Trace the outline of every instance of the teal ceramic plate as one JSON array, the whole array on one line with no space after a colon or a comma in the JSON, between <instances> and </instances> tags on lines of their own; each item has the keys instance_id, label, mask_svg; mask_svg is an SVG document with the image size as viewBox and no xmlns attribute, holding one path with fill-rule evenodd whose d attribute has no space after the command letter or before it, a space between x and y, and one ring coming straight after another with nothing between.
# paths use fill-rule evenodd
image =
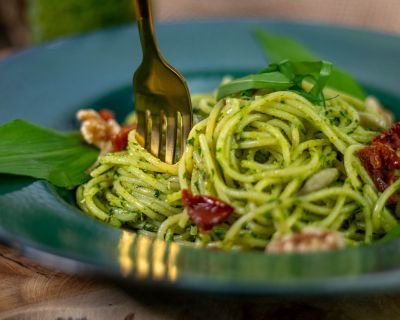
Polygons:
<instances>
[{"instance_id":1,"label":"teal ceramic plate","mask_svg":"<svg viewBox=\"0 0 400 320\"><path fill-rule=\"evenodd\" d=\"M400 289L400 239L329 253L280 256L268 256L260 252L217 252L204 249L194 249L137 236L133 233L110 227L85 215L75 206L72 192L56 188L46 182L20 177L0 175L0 235L3 240L20 248L29 256L67 271L108 276L133 286L141 284L201 292L258 295L315 294L388 291ZM389 35L316 24L291 23L278 21L222 21L216 22L181 23L158 26L157 32L161 48L167 59L184 74L188 81L191 92L201 92L213 90L225 74L240 75L258 70L266 65L261 52L251 35L253 26L261 26L272 32L290 35L306 43L319 55L350 71L365 87L369 92L376 95L400 117L400 38ZM141 58L137 31L129 26L62 40L17 54L0 63L0 122L4 123L15 118L23 118L42 125L63 130L77 129L73 114L81 107L113 108L121 119L132 107L131 76Z\"/></svg>"}]
</instances>

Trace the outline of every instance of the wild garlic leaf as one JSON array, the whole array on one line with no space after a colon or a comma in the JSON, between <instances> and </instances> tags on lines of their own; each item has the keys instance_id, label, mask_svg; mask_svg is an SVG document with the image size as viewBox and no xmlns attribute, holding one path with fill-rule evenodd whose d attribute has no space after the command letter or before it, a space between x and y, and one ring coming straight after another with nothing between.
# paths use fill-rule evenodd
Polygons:
<instances>
[{"instance_id":1,"label":"wild garlic leaf","mask_svg":"<svg viewBox=\"0 0 400 320\"><path fill-rule=\"evenodd\" d=\"M240 93L245 95L252 94L252 90L263 89L270 89L271 91L284 90L289 90L297 92L302 95L313 103L319 103L323 105L325 101L322 91L329 77L332 67L332 63L325 61L307 62L294 62L287 60L281 61L283 62L271 64L256 74L252 74L242 78L231 81L220 86L217 93L217 100L230 95ZM309 92L303 91L302 82L305 79L314 84Z\"/></svg>"},{"instance_id":2,"label":"wild garlic leaf","mask_svg":"<svg viewBox=\"0 0 400 320\"><path fill-rule=\"evenodd\" d=\"M57 186L64 187L72 187L80 184L88 180L89 176L85 171L95 162L98 155L98 150L84 143L78 132L70 133L65 133L43 128L23 120L18 119L0 126L0 173L28 176L40 179L44 179Z\"/></svg>"},{"instance_id":3,"label":"wild garlic leaf","mask_svg":"<svg viewBox=\"0 0 400 320\"><path fill-rule=\"evenodd\" d=\"M265 55L271 63L276 63L286 59L293 61L317 61L321 59L305 46L302 44L291 38L272 34L262 29L258 28L254 30L254 34L258 42L263 49ZM360 85L353 78L348 72L334 66L326 85L336 90L360 99L364 100L367 95Z\"/></svg>"},{"instance_id":4,"label":"wild garlic leaf","mask_svg":"<svg viewBox=\"0 0 400 320\"><path fill-rule=\"evenodd\" d=\"M320 58L311 52L308 48L291 38L273 34L266 31L260 28L256 28L253 32L257 41L262 48L265 54L268 58L270 63L277 63L283 60L300 61L314 61L321 60Z\"/></svg>"},{"instance_id":5,"label":"wild garlic leaf","mask_svg":"<svg viewBox=\"0 0 400 320\"><path fill-rule=\"evenodd\" d=\"M347 72L336 67L334 67L331 76L327 82L327 86L336 89L336 90L357 98L363 100L367 97L366 93L362 88Z\"/></svg>"},{"instance_id":6,"label":"wild garlic leaf","mask_svg":"<svg viewBox=\"0 0 400 320\"><path fill-rule=\"evenodd\" d=\"M325 61L306 61L296 62L285 60L278 64L278 69L283 73L291 80L295 82L297 88L292 89L300 92L304 91L302 87L302 81L305 80L309 82L313 85L310 92L303 92L307 94L303 96L309 96L314 104L317 101L324 105L325 101L323 94L323 89L327 83L331 74L332 68L332 63Z\"/></svg>"},{"instance_id":7,"label":"wild garlic leaf","mask_svg":"<svg viewBox=\"0 0 400 320\"><path fill-rule=\"evenodd\" d=\"M280 72L273 71L268 73L261 73L249 75L245 77L237 79L227 83L220 86L217 93L217 100L235 93L237 93L252 89L263 89L284 90L290 88L294 83L290 80L283 74Z\"/></svg>"}]
</instances>

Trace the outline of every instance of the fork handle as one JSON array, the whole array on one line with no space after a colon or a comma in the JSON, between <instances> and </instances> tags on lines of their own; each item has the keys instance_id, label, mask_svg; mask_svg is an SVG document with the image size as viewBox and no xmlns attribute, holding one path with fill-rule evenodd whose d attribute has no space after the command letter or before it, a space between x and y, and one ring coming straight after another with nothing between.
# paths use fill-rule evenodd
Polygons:
<instances>
[{"instance_id":1,"label":"fork handle","mask_svg":"<svg viewBox=\"0 0 400 320\"><path fill-rule=\"evenodd\" d=\"M147 59L153 55L159 56L158 46L157 46L155 37L154 32L152 12L152 0L133 0L134 4L136 17L141 41L143 55L143 59Z\"/></svg>"}]
</instances>

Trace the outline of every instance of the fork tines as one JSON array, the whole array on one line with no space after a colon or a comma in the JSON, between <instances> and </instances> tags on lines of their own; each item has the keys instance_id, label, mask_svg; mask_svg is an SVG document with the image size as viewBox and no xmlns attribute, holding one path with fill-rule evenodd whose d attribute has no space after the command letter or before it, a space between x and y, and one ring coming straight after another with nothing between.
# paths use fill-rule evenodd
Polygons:
<instances>
[{"instance_id":1,"label":"fork tines","mask_svg":"<svg viewBox=\"0 0 400 320\"><path fill-rule=\"evenodd\" d=\"M164 110L150 112L150 110L141 111L137 110L138 123L137 128L137 132L143 137L144 143L144 147L155 156L164 162L172 164L178 161L184 151L186 140L189 134L191 126L191 117L187 115L183 115L179 112L167 112Z\"/></svg>"}]
</instances>

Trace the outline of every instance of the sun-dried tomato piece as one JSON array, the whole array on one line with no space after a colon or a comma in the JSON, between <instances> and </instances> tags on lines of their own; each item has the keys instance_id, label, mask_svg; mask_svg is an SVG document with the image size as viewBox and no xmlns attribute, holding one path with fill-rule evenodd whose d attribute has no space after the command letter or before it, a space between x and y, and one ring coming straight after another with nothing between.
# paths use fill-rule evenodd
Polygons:
<instances>
[{"instance_id":1,"label":"sun-dried tomato piece","mask_svg":"<svg viewBox=\"0 0 400 320\"><path fill-rule=\"evenodd\" d=\"M208 196L200 195L193 195L185 188L182 192L183 205L187 210L189 215L202 231L207 231L213 228L215 225L220 224L227 220L234 210L230 205L217 198Z\"/></svg>"},{"instance_id":2,"label":"sun-dried tomato piece","mask_svg":"<svg viewBox=\"0 0 400 320\"><path fill-rule=\"evenodd\" d=\"M106 109L102 109L98 112L101 118L106 121L113 119L115 119L115 115L113 111Z\"/></svg>"},{"instance_id":3,"label":"sun-dried tomato piece","mask_svg":"<svg viewBox=\"0 0 400 320\"><path fill-rule=\"evenodd\" d=\"M126 149L128 142L128 136L129 132L136 128L136 125L128 125L130 126L125 126L120 129L119 133L113 136L111 140L112 142L113 150L114 152L121 151L125 149Z\"/></svg>"},{"instance_id":4,"label":"sun-dried tomato piece","mask_svg":"<svg viewBox=\"0 0 400 320\"><path fill-rule=\"evenodd\" d=\"M400 168L400 158L396 154L395 150L394 150L389 146L380 142L373 142L373 144L369 146L363 148L358 151L358 155L365 168L368 172L376 187L381 193L396 180L395 170ZM397 199L396 194L389 199L389 203L394 203Z\"/></svg>"},{"instance_id":5,"label":"sun-dried tomato piece","mask_svg":"<svg viewBox=\"0 0 400 320\"><path fill-rule=\"evenodd\" d=\"M400 148L400 123L396 123L390 130L384 132L377 136L373 138L373 143L377 143L379 142L386 145L391 147L392 149L396 150Z\"/></svg>"}]
</instances>

